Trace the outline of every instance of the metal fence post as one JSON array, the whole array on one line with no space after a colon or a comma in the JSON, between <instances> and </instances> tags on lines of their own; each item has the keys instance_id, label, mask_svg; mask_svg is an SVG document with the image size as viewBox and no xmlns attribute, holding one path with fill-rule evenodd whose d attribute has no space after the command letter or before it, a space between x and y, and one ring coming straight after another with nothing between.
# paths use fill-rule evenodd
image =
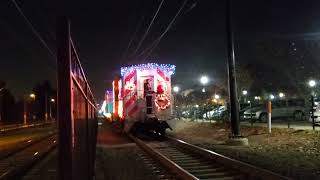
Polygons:
<instances>
[{"instance_id":1,"label":"metal fence post","mask_svg":"<svg viewBox=\"0 0 320 180\"><path fill-rule=\"evenodd\" d=\"M57 111L58 113L57 118L59 126L59 143L58 150L59 160L58 164L59 178L61 180L72 180L72 173L73 175L72 166L72 119L71 104L72 106L71 97L71 79L70 70L71 60L71 56L70 39L69 41L70 33L70 25L68 19L65 17L59 17L57 20L57 28L56 32L57 42L57 65L58 69L57 78L58 91L57 104Z\"/></svg>"}]
</instances>

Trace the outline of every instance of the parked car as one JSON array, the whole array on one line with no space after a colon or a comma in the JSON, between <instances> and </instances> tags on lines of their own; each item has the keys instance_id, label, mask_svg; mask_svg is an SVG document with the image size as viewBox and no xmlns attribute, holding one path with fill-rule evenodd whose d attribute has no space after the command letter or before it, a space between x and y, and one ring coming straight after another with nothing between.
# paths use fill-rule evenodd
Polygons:
<instances>
[{"instance_id":1,"label":"parked car","mask_svg":"<svg viewBox=\"0 0 320 180\"><path fill-rule=\"evenodd\" d=\"M291 117L295 119L293 120L303 120L308 111L308 108L306 108L305 101L304 99L289 99L285 100L278 100L272 101L272 118L286 118ZM253 120L258 120L262 122L266 122L268 118L268 116L266 106L257 106L259 107L254 107L249 109L244 112L244 119L246 120L255 119Z\"/></svg>"},{"instance_id":2,"label":"parked car","mask_svg":"<svg viewBox=\"0 0 320 180\"><path fill-rule=\"evenodd\" d=\"M225 106L221 106L223 105L219 106L210 111L207 112L203 114L203 118L218 118L220 117L222 112L226 110Z\"/></svg>"}]
</instances>

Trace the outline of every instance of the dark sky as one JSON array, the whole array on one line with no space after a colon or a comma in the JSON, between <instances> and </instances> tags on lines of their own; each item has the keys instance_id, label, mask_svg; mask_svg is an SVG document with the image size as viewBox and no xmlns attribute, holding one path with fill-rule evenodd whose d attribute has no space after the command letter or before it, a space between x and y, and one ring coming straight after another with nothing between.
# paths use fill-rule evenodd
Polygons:
<instances>
[{"instance_id":1,"label":"dark sky","mask_svg":"<svg viewBox=\"0 0 320 180\"><path fill-rule=\"evenodd\" d=\"M67 2L50 0L31 0L27 1L17 0L17 2L25 14L53 51L55 51L55 19L57 15L68 15L72 24L72 35L77 47L82 63L97 99L101 98L105 89L110 88L110 83L123 64L132 64L145 62L168 63L177 64L177 69L174 82L185 88L197 83L201 73L210 76L211 82L226 76L226 66L224 0L189 0L170 30L163 38L160 43L147 60L126 57L122 58L126 48L139 23L141 23L128 54L132 54L152 18L161 0L123 0L89 1L72 0ZM320 0L301 1L287 0L233 0L233 22L236 39L237 55L239 63L246 63L251 50L250 45L255 39L263 37L267 38L272 35L312 33L320 31ZM10 89L17 95L28 93L36 83L48 79L55 83L55 60L35 35L14 6L11 0L0 0L0 79L6 81ZM138 53L147 47L162 33L185 0L165 0L156 20Z\"/></svg>"}]
</instances>

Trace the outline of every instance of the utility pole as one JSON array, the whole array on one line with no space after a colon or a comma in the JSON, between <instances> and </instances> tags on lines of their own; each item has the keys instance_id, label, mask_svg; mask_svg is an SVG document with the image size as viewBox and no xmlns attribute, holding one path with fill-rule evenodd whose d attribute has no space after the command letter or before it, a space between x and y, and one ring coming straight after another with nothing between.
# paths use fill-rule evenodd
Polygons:
<instances>
[{"instance_id":1,"label":"utility pole","mask_svg":"<svg viewBox=\"0 0 320 180\"><path fill-rule=\"evenodd\" d=\"M232 29L231 5L231 0L226 0L226 23L227 43L228 64L228 73L229 93L230 106L231 116L231 120L232 136L235 137L240 137L240 133L239 114L239 108L237 90L236 78L235 65L234 41L234 39Z\"/></svg>"}]
</instances>

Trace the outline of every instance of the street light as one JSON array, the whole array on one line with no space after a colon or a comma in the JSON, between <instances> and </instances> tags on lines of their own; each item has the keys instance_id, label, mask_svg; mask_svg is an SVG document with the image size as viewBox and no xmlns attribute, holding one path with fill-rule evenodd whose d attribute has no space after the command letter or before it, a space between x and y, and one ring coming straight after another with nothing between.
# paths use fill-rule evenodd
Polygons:
<instances>
[{"instance_id":1,"label":"street light","mask_svg":"<svg viewBox=\"0 0 320 180\"><path fill-rule=\"evenodd\" d=\"M309 86L312 87L316 86L316 81L314 80L310 80L308 83Z\"/></svg>"},{"instance_id":2,"label":"street light","mask_svg":"<svg viewBox=\"0 0 320 180\"><path fill-rule=\"evenodd\" d=\"M244 97L244 103L246 103L246 96L248 93L248 91L247 90L243 90L242 93L242 94Z\"/></svg>"},{"instance_id":3,"label":"street light","mask_svg":"<svg viewBox=\"0 0 320 180\"><path fill-rule=\"evenodd\" d=\"M200 81L202 85L206 85L209 81L209 78L206 76L202 76L200 79Z\"/></svg>"},{"instance_id":4,"label":"street light","mask_svg":"<svg viewBox=\"0 0 320 180\"><path fill-rule=\"evenodd\" d=\"M174 86L173 89L174 92L177 93L179 92L180 88L178 86Z\"/></svg>"},{"instance_id":5,"label":"street light","mask_svg":"<svg viewBox=\"0 0 320 180\"><path fill-rule=\"evenodd\" d=\"M313 91L313 87L317 86L316 85L316 81L314 80L309 80L308 84L311 89L312 87L311 98L311 115L313 130L315 130L315 122L314 111L316 110L314 97L315 95Z\"/></svg>"},{"instance_id":6,"label":"street light","mask_svg":"<svg viewBox=\"0 0 320 180\"><path fill-rule=\"evenodd\" d=\"M271 100L272 100L276 97L272 94L269 95L271 96L269 96Z\"/></svg>"},{"instance_id":7,"label":"street light","mask_svg":"<svg viewBox=\"0 0 320 180\"><path fill-rule=\"evenodd\" d=\"M248 91L247 90L243 90L242 93L243 95L247 95L248 93Z\"/></svg>"},{"instance_id":8,"label":"street light","mask_svg":"<svg viewBox=\"0 0 320 180\"><path fill-rule=\"evenodd\" d=\"M28 96L30 96L30 98L35 99L35 97L36 97L34 93L32 93Z\"/></svg>"},{"instance_id":9,"label":"street light","mask_svg":"<svg viewBox=\"0 0 320 180\"><path fill-rule=\"evenodd\" d=\"M49 104L49 109L50 113L49 111L50 115L50 119L52 120L52 107L51 103L55 104L53 103L55 103L55 99L53 98L52 97L50 101L52 102L50 103Z\"/></svg>"},{"instance_id":10,"label":"street light","mask_svg":"<svg viewBox=\"0 0 320 180\"><path fill-rule=\"evenodd\" d=\"M284 93L280 92L279 95L280 98L282 98L286 95Z\"/></svg>"},{"instance_id":11,"label":"street light","mask_svg":"<svg viewBox=\"0 0 320 180\"><path fill-rule=\"evenodd\" d=\"M24 118L24 124L27 124L27 105L28 96L26 97L25 95L24 97L24 116L23 114ZM29 94L29 98L33 100L35 100L36 96L34 93L30 93L32 94Z\"/></svg>"}]
</instances>

